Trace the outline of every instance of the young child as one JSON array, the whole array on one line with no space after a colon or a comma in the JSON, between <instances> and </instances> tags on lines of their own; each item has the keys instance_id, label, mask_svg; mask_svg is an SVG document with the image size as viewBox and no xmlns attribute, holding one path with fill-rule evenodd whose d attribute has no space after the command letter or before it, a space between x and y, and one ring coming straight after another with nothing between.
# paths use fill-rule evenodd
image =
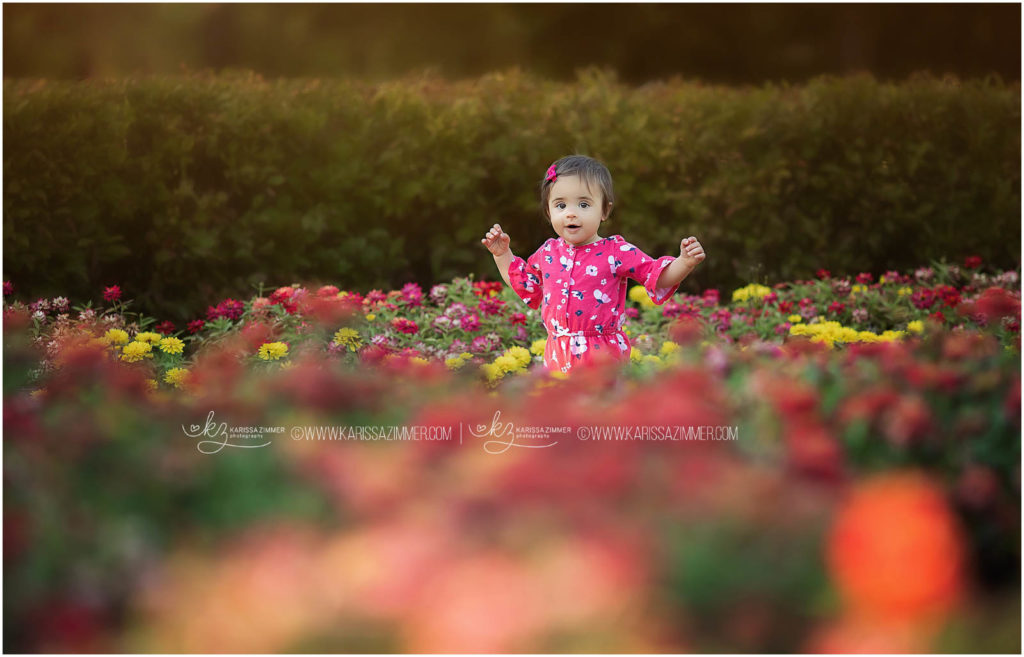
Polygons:
<instances>
[{"instance_id":1,"label":"young child","mask_svg":"<svg viewBox=\"0 0 1024 657\"><path fill-rule=\"evenodd\" d=\"M550 166L540 186L541 207L559 239L550 238L526 260L513 255L509 247L510 237L495 223L481 241L492 254L504 281L533 309L542 308L542 318L548 334L544 357L545 366L550 370L569 371L572 367L605 358L629 359L630 341L622 330L628 279L636 280L644 286L654 303L659 305L674 295L680 283L706 256L696 237L687 237L681 241L679 257L652 258L618 235L603 237L597 234L601 224L608 219L614 201L611 175L603 164L587 156L575 155L562 158Z\"/></svg>"}]
</instances>

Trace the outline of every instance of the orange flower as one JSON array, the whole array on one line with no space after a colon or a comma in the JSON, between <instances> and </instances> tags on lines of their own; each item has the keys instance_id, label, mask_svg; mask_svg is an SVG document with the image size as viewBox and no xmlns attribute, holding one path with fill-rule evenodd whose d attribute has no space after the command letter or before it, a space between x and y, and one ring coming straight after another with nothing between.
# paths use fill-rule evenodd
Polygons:
<instances>
[{"instance_id":1,"label":"orange flower","mask_svg":"<svg viewBox=\"0 0 1024 657\"><path fill-rule=\"evenodd\" d=\"M957 601L963 585L964 550L960 530L940 488L925 476L915 472L898 472L878 476L859 485L841 508L828 540L827 557L830 571L850 611L860 616L915 621L943 616Z\"/></svg>"}]
</instances>

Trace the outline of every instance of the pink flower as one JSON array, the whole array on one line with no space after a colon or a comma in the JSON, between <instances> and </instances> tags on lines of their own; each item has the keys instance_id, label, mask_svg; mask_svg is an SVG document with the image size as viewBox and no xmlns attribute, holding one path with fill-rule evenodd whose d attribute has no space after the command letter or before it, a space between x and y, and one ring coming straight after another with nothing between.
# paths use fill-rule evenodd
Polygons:
<instances>
[{"instance_id":1,"label":"pink flower","mask_svg":"<svg viewBox=\"0 0 1024 657\"><path fill-rule=\"evenodd\" d=\"M845 310L845 304L838 302L832 302L827 309L829 313L839 314Z\"/></svg>"},{"instance_id":2,"label":"pink flower","mask_svg":"<svg viewBox=\"0 0 1024 657\"><path fill-rule=\"evenodd\" d=\"M526 315L517 311L516 313L513 313L509 320L512 325L521 324L525 325L527 320Z\"/></svg>"},{"instance_id":3,"label":"pink flower","mask_svg":"<svg viewBox=\"0 0 1024 657\"><path fill-rule=\"evenodd\" d=\"M3 286L3 296L11 296L14 292L14 287L13 282L9 281L4 281Z\"/></svg>"},{"instance_id":4,"label":"pink flower","mask_svg":"<svg viewBox=\"0 0 1024 657\"><path fill-rule=\"evenodd\" d=\"M316 296L321 297L336 297L340 290L336 286L332 285L326 285L319 288L316 293Z\"/></svg>"},{"instance_id":5,"label":"pink flower","mask_svg":"<svg viewBox=\"0 0 1024 657\"><path fill-rule=\"evenodd\" d=\"M871 284L873 281L873 275L870 273L864 272L857 275L856 280L857 283L867 285Z\"/></svg>"},{"instance_id":6,"label":"pink flower","mask_svg":"<svg viewBox=\"0 0 1024 657\"><path fill-rule=\"evenodd\" d=\"M418 306L422 305L423 293L422 289L416 282L411 282L402 287L401 294L406 303L411 306Z\"/></svg>"},{"instance_id":7,"label":"pink flower","mask_svg":"<svg viewBox=\"0 0 1024 657\"><path fill-rule=\"evenodd\" d=\"M103 294L104 300L109 301L117 301L121 296L121 290L118 285L114 285L105 288Z\"/></svg>"},{"instance_id":8,"label":"pink flower","mask_svg":"<svg viewBox=\"0 0 1024 657\"><path fill-rule=\"evenodd\" d=\"M485 315L489 316L498 314L501 312L505 302L497 299L486 298L481 300L478 306L479 311Z\"/></svg>"},{"instance_id":9,"label":"pink flower","mask_svg":"<svg viewBox=\"0 0 1024 657\"><path fill-rule=\"evenodd\" d=\"M467 332L474 332L481 329L481 324L478 315L474 314L471 314L464 317L460 320L460 325L463 330Z\"/></svg>"},{"instance_id":10,"label":"pink flower","mask_svg":"<svg viewBox=\"0 0 1024 657\"><path fill-rule=\"evenodd\" d=\"M964 267L968 269L975 269L980 267L982 263L982 260L980 256L970 256L965 258Z\"/></svg>"},{"instance_id":11,"label":"pink flower","mask_svg":"<svg viewBox=\"0 0 1024 657\"><path fill-rule=\"evenodd\" d=\"M554 182L557 178L556 167L553 163L549 168L546 173L545 178L546 181Z\"/></svg>"},{"instance_id":12,"label":"pink flower","mask_svg":"<svg viewBox=\"0 0 1024 657\"><path fill-rule=\"evenodd\" d=\"M204 320L199 319L188 322L187 329L190 334L194 334L203 329L205 324Z\"/></svg>"},{"instance_id":13,"label":"pink flower","mask_svg":"<svg viewBox=\"0 0 1024 657\"><path fill-rule=\"evenodd\" d=\"M378 289L374 289L367 293L364 302L372 304L380 303L386 301L387 297L382 291Z\"/></svg>"}]
</instances>

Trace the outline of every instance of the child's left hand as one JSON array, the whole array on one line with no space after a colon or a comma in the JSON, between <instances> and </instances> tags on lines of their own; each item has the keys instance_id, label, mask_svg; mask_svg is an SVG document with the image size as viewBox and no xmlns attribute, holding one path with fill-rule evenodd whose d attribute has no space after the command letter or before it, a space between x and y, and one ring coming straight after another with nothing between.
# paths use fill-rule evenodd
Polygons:
<instances>
[{"instance_id":1,"label":"child's left hand","mask_svg":"<svg viewBox=\"0 0 1024 657\"><path fill-rule=\"evenodd\" d=\"M695 267L706 258L703 248L699 242L695 237L691 236L681 240L680 251L680 257L685 262L692 267Z\"/></svg>"}]
</instances>

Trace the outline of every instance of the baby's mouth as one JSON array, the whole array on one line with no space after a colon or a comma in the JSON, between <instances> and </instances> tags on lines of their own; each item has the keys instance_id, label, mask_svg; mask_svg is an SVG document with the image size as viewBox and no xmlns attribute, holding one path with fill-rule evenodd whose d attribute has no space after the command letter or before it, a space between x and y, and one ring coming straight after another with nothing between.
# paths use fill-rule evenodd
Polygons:
<instances>
[{"instance_id":1,"label":"baby's mouth","mask_svg":"<svg viewBox=\"0 0 1024 657\"><path fill-rule=\"evenodd\" d=\"M580 225L574 224L570 224L565 227L568 229L576 229L580 227Z\"/></svg>"}]
</instances>

